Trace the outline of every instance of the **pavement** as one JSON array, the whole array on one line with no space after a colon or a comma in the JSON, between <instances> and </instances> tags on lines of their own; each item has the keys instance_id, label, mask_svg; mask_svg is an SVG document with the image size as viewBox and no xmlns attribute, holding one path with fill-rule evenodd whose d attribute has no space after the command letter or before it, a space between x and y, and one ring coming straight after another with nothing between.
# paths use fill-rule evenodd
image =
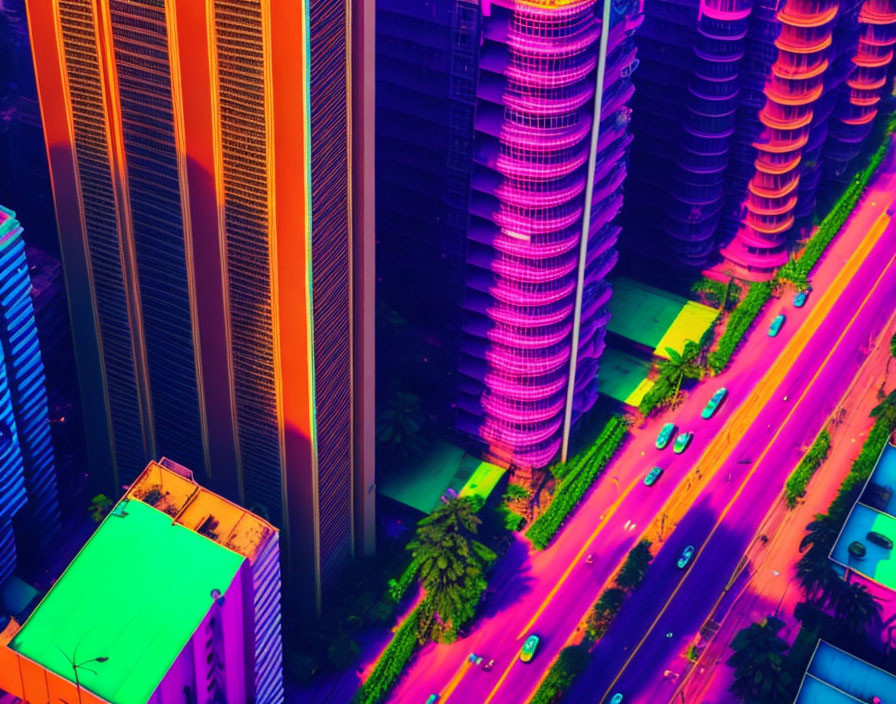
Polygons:
<instances>
[{"instance_id":1,"label":"pavement","mask_svg":"<svg viewBox=\"0 0 896 704\"><path fill-rule=\"evenodd\" d=\"M822 320L754 422L744 432L714 478L697 499L655 560L643 584L628 602L606 636L596 647L589 669L575 684L570 694L572 702L598 694L597 701L608 701L612 693L621 692L627 703L667 701L675 688L674 669L720 596L733 581L739 564L771 505L778 499L781 486L838 404L858 370L873 341L892 313L892 302L896 297L896 225L884 214L869 231L881 230L881 236L844 287L840 277L816 301ZM675 562L684 545L693 545L697 552L686 570L676 570ZM747 471L738 471L738 456L752 459ZM787 311L791 317L807 314ZM771 310L780 309L780 301Z\"/></svg>"},{"instance_id":2,"label":"pavement","mask_svg":"<svg viewBox=\"0 0 896 704\"><path fill-rule=\"evenodd\" d=\"M738 700L728 691L733 678L733 670L724 664L731 654L730 644L738 631L772 613L786 623L780 635L791 643L799 630L799 624L793 616L794 608L804 598L796 579L796 564L800 557L799 545L805 534L805 526L819 513L825 512L858 454L873 422L869 414L879 401L876 394L881 387L888 391L896 387L896 368L889 354L889 341L896 331L896 309L892 315L858 374L827 425L831 436L831 449L827 459L813 476L806 495L793 510L788 510L783 500L775 503L763 522L762 532L771 538L767 541L755 540L748 550L744 576L730 592L724 596L710 618L718 629L708 639L700 641L700 658L692 667L685 657L668 669L674 673L683 673L669 702L700 702L704 704L735 704Z\"/></svg>"}]
</instances>

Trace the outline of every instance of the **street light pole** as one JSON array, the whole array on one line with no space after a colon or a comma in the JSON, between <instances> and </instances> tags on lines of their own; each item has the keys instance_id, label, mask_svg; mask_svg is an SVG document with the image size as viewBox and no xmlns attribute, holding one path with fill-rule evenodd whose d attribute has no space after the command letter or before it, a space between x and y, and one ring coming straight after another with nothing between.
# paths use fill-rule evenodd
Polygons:
<instances>
[{"instance_id":1,"label":"street light pole","mask_svg":"<svg viewBox=\"0 0 896 704\"><path fill-rule=\"evenodd\" d=\"M77 645L71 658L60 648L56 646L60 652L66 659L72 667L76 687L76 691L78 698L78 704L82 704L80 682L78 672L79 669L85 669L94 674L97 673L92 669L84 666L93 662L102 663L108 661L108 656L100 656L88 659L78 663L75 662L77 651Z\"/></svg>"}]
</instances>

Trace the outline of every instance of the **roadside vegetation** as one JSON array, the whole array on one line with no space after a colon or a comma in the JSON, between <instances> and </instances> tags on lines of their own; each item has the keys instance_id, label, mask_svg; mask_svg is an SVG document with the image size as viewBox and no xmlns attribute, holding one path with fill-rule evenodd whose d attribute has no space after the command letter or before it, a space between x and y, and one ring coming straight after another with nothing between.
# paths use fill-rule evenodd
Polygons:
<instances>
[{"instance_id":1,"label":"roadside vegetation","mask_svg":"<svg viewBox=\"0 0 896 704\"><path fill-rule=\"evenodd\" d=\"M592 647L603 637L618 614L629 594L639 587L653 558L650 549L651 545L649 541L643 539L629 553L622 567L614 579L614 585L606 589L596 602L588 616L585 634L582 642L566 647L562 650L531 700L529 704L553 704L559 701L575 680L587 667Z\"/></svg>"},{"instance_id":2,"label":"roadside vegetation","mask_svg":"<svg viewBox=\"0 0 896 704\"><path fill-rule=\"evenodd\" d=\"M740 631L731 643L734 653L727 662L735 669L731 691L744 702L767 704L793 700L818 639L823 639L885 669L896 672L896 625L882 622L880 604L862 584L844 580L835 570L829 555L849 514L874 466L881 451L896 427L896 391L886 395L872 413L875 422L850 470L826 513L817 515L807 526L807 532L800 544L802 555L797 564L796 580L804 597L793 613L801 627L791 647L779 635L785 624L775 614Z\"/></svg>"},{"instance_id":3,"label":"roadside vegetation","mask_svg":"<svg viewBox=\"0 0 896 704\"><path fill-rule=\"evenodd\" d=\"M547 509L528 529L526 533L536 548L543 549L547 547L571 512L578 504L619 448L628 432L628 422L621 416L615 415L608 420L600 434L592 445L563 465L555 466L553 473L559 484Z\"/></svg>"},{"instance_id":4,"label":"roadside vegetation","mask_svg":"<svg viewBox=\"0 0 896 704\"><path fill-rule=\"evenodd\" d=\"M789 477L785 485L785 500L789 509L793 509L797 504L798 499L804 495L809 482L811 478L827 457L831 447L831 438L827 429L823 429L799 464Z\"/></svg>"}]
</instances>

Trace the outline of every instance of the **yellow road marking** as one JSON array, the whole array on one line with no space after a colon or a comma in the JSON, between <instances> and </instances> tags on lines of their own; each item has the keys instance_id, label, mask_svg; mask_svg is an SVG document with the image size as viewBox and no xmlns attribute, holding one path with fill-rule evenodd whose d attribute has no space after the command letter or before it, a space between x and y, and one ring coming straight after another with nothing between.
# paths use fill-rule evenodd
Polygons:
<instances>
[{"instance_id":1,"label":"yellow road marking","mask_svg":"<svg viewBox=\"0 0 896 704\"><path fill-rule=\"evenodd\" d=\"M844 338L896 259L895 253L886 265L842 332L792 408L774 434L732 498L721 513L713 528L696 553L691 563L691 571L703 553L705 548L731 508L745 488L748 482L771 449L773 444L805 398ZM606 698L667 610L686 580L687 574L680 581L642 638L633 650L601 698L601 702ZM870 236L873 232L875 243L891 219L885 213L875 223L869 231ZM831 297L831 303L821 317L829 311L833 304L833 299L840 295L846 284L844 283L837 294ZM822 310L823 306L819 305L814 312ZM800 351L805 348L805 343L801 346ZM827 292L832 295L833 288ZM830 297L826 295L826 300Z\"/></svg>"},{"instance_id":2,"label":"yellow road marking","mask_svg":"<svg viewBox=\"0 0 896 704\"><path fill-rule=\"evenodd\" d=\"M467 657L465 659L454 675L442 691L439 701L443 704L449 698L463 678L472 666L472 664Z\"/></svg>"},{"instance_id":3,"label":"yellow road marking","mask_svg":"<svg viewBox=\"0 0 896 704\"><path fill-rule=\"evenodd\" d=\"M850 268L855 269L849 277L838 277L834 282L844 281L836 295L831 294L834 287L825 292L819 304L811 312L809 318L806 322L813 322L813 333L805 337L797 352L797 356L805 347L808 341L817 329L821 322L819 318L823 319L824 315L819 315L817 311L821 310L826 302L828 303L827 308L829 310L848 282L852 280L852 276L867 256L870 251L877 242L886 226L890 222L890 217L884 212L877 220L859 246L853 253L843 272ZM640 478L636 478L607 510L603 519L584 543L583 546L552 589L528 623L520 632L517 637L517 640L523 638L534 624L552 600L573 569L583 557L590 544L597 536L621 504L635 487L640 483ZM703 464L703 460L711 453L709 452L717 447L721 449L730 443L722 443L718 442L722 436L730 437L731 431L737 429L741 429L741 434L745 428L743 423L737 423L742 420L747 405L740 407L737 414L731 417L721 430L714 443L707 449L695 465L695 469L699 470L699 467ZM804 324L797 333L791 340L784 352L773 368L758 382L751 395L751 400L757 398L757 392L761 386L768 384L770 379L776 376L780 377L777 383L780 384L787 372L792 367L792 363L786 367L784 374L779 374L775 375L774 372L780 371L780 361L786 359L789 351L798 349L795 344L799 338L801 332L807 329L808 325ZM489 695L482 704L488 704L492 700L512 669L518 661L518 658L514 657L501 676ZM670 512L668 510L676 498L677 490L670 497L656 516L666 515ZM752 404L752 407L757 409L754 413L748 415L754 416L745 424L747 428L755 420L767 400L756 408L756 404ZM704 481L698 481L695 485L699 492L716 472L704 477ZM618 570L625 558L623 558L602 586L601 592L613 577ZM655 518L648 527L643 532L639 539L643 539L649 535L651 530L656 522ZM714 459L720 460L719 465L724 464L724 457ZM539 680L539 682L543 679L547 671L544 672ZM750 474L755 470L758 461L753 467ZM684 477L679 484L681 487L684 483ZM872 289L876 288L882 275ZM651 542L656 542L656 536L651 536L655 539ZM626 667L631 658L631 656L626 663ZM718 471L718 465L714 471ZM671 525L670 530L675 527ZM711 464L717 464L716 461Z\"/></svg>"}]
</instances>

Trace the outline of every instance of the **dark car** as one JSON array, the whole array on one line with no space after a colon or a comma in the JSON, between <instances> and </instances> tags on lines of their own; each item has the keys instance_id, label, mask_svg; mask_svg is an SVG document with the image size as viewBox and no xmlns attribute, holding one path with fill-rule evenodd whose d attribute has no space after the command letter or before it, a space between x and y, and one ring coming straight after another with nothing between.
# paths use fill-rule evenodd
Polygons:
<instances>
[{"instance_id":1,"label":"dark car","mask_svg":"<svg viewBox=\"0 0 896 704\"><path fill-rule=\"evenodd\" d=\"M872 543L888 550L892 550L894 543L890 538L876 531L869 531L866 536L867 540Z\"/></svg>"}]
</instances>

